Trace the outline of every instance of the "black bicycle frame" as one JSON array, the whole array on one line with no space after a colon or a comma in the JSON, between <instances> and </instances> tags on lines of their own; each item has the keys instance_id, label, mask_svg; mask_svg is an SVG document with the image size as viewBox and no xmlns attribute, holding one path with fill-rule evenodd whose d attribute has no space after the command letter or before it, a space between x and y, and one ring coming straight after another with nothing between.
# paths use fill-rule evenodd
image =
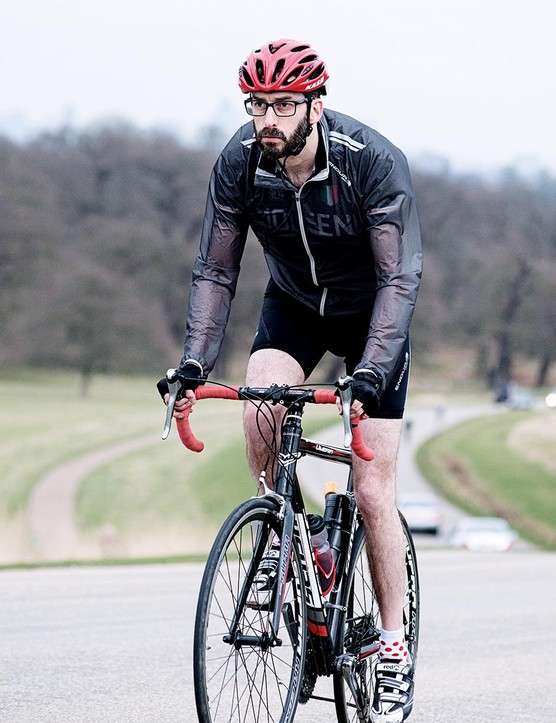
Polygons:
<instances>
[{"instance_id":1,"label":"black bicycle frame","mask_svg":"<svg viewBox=\"0 0 556 723\"><path fill-rule=\"evenodd\" d=\"M312 646L319 674L330 674L335 655L336 641L340 625L343 630L343 616L347 609L338 603L343 599L345 576L341 574L328 603L323 600L313 560L309 529L304 504L295 471L299 458L305 455L319 457L351 466L352 451L303 439L301 422L305 400L300 399L289 407L282 428L282 436L279 457L279 465L274 485L274 492L267 495L276 500L286 500L277 514L281 516L282 527L277 585L277 604L273 610L272 629L278 645L278 634L293 540L297 542L297 550L305 579L299 582L305 587L309 630L312 634ZM342 550L343 558L339 566L343 571L350 560L355 528L353 522L355 507L350 469L347 492L350 513L349 524L350 535L347 549Z\"/></svg>"}]
</instances>

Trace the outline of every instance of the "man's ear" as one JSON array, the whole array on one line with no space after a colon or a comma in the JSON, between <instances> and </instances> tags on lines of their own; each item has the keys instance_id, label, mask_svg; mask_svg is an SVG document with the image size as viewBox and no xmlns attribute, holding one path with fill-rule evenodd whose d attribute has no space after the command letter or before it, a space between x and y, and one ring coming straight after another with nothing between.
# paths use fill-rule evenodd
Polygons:
<instances>
[{"instance_id":1,"label":"man's ear","mask_svg":"<svg viewBox=\"0 0 556 723\"><path fill-rule=\"evenodd\" d=\"M311 109L309 118L309 122L311 125L317 123L320 119L323 113L324 107L323 102L321 98L317 98L312 101L311 105Z\"/></svg>"}]
</instances>

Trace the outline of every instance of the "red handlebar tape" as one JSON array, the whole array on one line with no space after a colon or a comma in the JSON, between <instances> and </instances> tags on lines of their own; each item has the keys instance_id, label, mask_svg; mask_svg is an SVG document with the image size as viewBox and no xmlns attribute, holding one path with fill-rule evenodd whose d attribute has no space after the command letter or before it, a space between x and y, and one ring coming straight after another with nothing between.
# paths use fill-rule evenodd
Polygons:
<instances>
[{"instance_id":1,"label":"red handlebar tape","mask_svg":"<svg viewBox=\"0 0 556 723\"><path fill-rule=\"evenodd\" d=\"M204 448L204 443L196 438L191 429L189 419L191 408L184 411L184 418L176 420L176 424L179 436L183 444L192 451L201 452ZM196 399L219 398L234 400L239 400L239 387L229 387L199 386L195 392ZM354 454L367 461L371 461L375 456L373 450L365 445L359 423L359 418L353 418L352 423L353 438L351 447ZM334 391L325 389L319 389L314 391L315 404L335 403L337 398Z\"/></svg>"}]
</instances>

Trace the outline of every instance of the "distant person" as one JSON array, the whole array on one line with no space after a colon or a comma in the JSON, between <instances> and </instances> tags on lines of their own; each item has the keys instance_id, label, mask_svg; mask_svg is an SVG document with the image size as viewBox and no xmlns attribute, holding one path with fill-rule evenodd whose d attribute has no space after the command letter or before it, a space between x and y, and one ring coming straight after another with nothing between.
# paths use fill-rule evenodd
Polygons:
<instances>
[{"instance_id":1,"label":"distant person","mask_svg":"<svg viewBox=\"0 0 556 723\"><path fill-rule=\"evenodd\" d=\"M240 128L217 159L211 178L199 254L194 265L183 356L178 373L183 382L184 398L176 404L176 416L195 403L194 390L214 368L224 335L249 227L262 245L270 275L247 368L246 385L303 384L327 350L344 358L347 373L354 376L352 415L363 414L363 438L377 451L372 464L354 457L354 474L357 503L366 526L370 564L381 613L381 646L371 721L402 721L409 715L413 701L413 667L404 639L402 604L404 593L404 541L395 502L395 474L410 367L409 329L419 286L422 260L419 222L407 161L401 152L379 133L351 117L324 108L328 70L316 51L307 43L280 38L251 52L239 70L239 87L246 96L244 109L253 120ZM254 406L246 405L244 417L248 462L256 480L268 461L268 446L258 430ZM361 94L369 94L368 70L352 63L353 82Z\"/></svg>"},{"instance_id":2,"label":"distant person","mask_svg":"<svg viewBox=\"0 0 556 723\"><path fill-rule=\"evenodd\" d=\"M441 403L440 403L435 406L435 410L436 418L439 423L443 423L445 418L446 412L446 408L445 404Z\"/></svg>"}]
</instances>

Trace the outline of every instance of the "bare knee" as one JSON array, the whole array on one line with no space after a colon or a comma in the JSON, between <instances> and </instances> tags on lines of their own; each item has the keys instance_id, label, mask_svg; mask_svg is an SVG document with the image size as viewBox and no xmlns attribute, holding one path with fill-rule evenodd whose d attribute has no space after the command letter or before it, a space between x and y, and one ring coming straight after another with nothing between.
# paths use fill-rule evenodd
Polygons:
<instances>
[{"instance_id":1,"label":"bare knee","mask_svg":"<svg viewBox=\"0 0 556 723\"><path fill-rule=\"evenodd\" d=\"M249 360L246 375L246 386L267 387L273 384L281 385L285 384L292 385L303 383L305 379L303 370L297 361L287 353L274 349L262 349L252 354ZM280 407L263 407L258 403L246 402L244 409L244 425L246 436L259 436L273 433L277 424L279 429L284 410Z\"/></svg>"},{"instance_id":2,"label":"bare knee","mask_svg":"<svg viewBox=\"0 0 556 723\"><path fill-rule=\"evenodd\" d=\"M366 522L370 524L376 523L391 517L396 508L395 491L395 486L391 484L376 483L372 484L368 481L355 485L355 497L358 508Z\"/></svg>"},{"instance_id":3,"label":"bare knee","mask_svg":"<svg viewBox=\"0 0 556 723\"><path fill-rule=\"evenodd\" d=\"M304 373L302 368L294 358L285 352L275 349L262 349L253 353L249 360L246 375L246 384L249 386L269 386L273 384L287 384L291 385L300 384L305 381Z\"/></svg>"},{"instance_id":4,"label":"bare knee","mask_svg":"<svg viewBox=\"0 0 556 723\"><path fill-rule=\"evenodd\" d=\"M285 410L281 407L260 405L259 403L245 402L243 421L246 440L248 462L252 473L256 479L262 470L266 468L268 464L271 450L278 448L281 423ZM246 376L246 385L257 387L267 387L273 384L284 385L293 385L302 383L305 379L303 370L297 361L287 353L274 349L261 349L250 356Z\"/></svg>"},{"instance_id":5,"label":"bare knee","mask_svg":"<svg viewBox=\"0 0 556 723\"><path fill-rule=\"evenodd\" d=\"M401 420L368 419L361 423L361 427L366 444L375 450L375 460L368 462L354 458L354 487L357 504L365 520L370 523L390 518L396 514L396 475L397 459L402 426Z\"/></svg>"}]
</instances>

